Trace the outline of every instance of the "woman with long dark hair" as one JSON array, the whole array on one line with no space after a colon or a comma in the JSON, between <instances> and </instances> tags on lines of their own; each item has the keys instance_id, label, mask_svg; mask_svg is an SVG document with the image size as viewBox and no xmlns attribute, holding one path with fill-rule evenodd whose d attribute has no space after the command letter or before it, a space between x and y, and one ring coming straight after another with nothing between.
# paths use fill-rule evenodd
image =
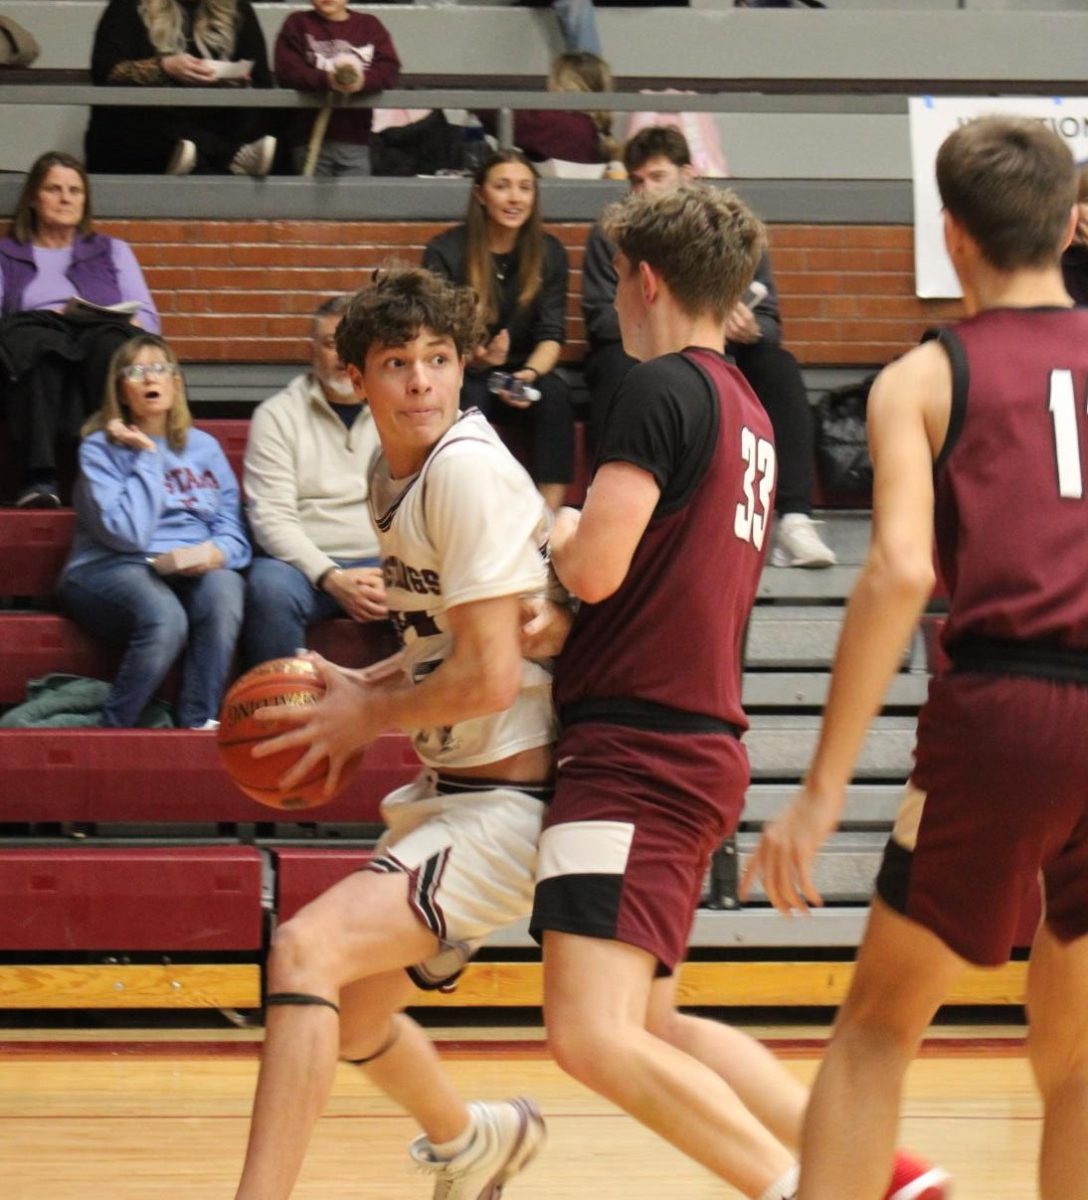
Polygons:
<instances>
[{"instance_id":1,"label":"woman with long dark hair","mask_svg":"<svg viewBox=\"0 0 1088 1200\"><path fill-rule=\"evenodd\" d=\"M52 151L40 156L28 172L7 237L0 241L0 381L15 461L21 475L17 503L21 507L55 507L61 505L57 474L57 448L73 449L82 420L100 404L109 361L116 348L140 330L160 331L159 316L134 253L127 243L94 231L90 186L83 164L68 154ZM115 305L126 305L126 311L108 311Z\"/></svg>"},{"instance_id":2,"label":"woman with long dark hair","mask_svg":"<svg viewBox=\"0 0 1088 1200\"><path fill-rule=\"evenodd\" d=\"M555 236L543 232L537 172L518 151L492 154L476 171L465 223L437 235L425 248L422 265L457 283L470 285L478 295L487 336L469 363L462 392L462 407L479 407L494 424L523 429L531 439L530 473L551 508L560 506L573 473L573 420L568 387L555 372L564 338L568 263L565 249ZM528 401L517 394L520 387L531 388L540 398ZM510 376L511 386L498 387L497 375Z\"/></svg>"}]
</instances>

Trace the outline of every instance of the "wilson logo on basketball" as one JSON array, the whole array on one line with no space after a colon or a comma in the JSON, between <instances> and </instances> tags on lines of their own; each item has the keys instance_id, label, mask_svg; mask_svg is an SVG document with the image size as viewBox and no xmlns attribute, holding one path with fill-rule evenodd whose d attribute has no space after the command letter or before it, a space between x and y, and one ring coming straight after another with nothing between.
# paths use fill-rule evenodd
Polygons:
<instances>
[{"instance_id":1,"label":"wilson logo on basketball","mask_svg":"<svg viewBox=\"0 0 1088 1200\"><path fill-rule=\"evenodd\" d=\"M288 692L259 698L228 703L225 710L224 723L232 726L250 717L258 710L266 707L283 706L306 706L315 704L320 697L310 692Z\"/></svg>"}]
</instances>

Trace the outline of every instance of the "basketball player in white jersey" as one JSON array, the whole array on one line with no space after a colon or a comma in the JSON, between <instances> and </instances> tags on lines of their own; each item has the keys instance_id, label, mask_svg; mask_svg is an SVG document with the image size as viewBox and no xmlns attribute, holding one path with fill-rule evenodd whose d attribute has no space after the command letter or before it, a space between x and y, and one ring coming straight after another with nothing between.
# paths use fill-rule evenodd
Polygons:
<instances>
[{"instance_id":1,"label":"basketball player in white jersey","mask_svg":"<svg viewBox=\"0 0 1088 1200\"><path fill-rule=\"evenodd\" d=\"M337 347L358 394L367 396L382 446L371 472L370 505L380 540L388 606L403 640L396 670L346 671L315 658L328 688L324 699L254 753L308 747L285 781L306 776L327 759L331 791L346 762L387 729L409 733L426 768L416 782L389 795L382 808L389 830L369 866L331 888L276 931L268 966L267 1031L239 1200L286 1200L295 1184L313 1127L329 1095L338 1058L363 1064L371 1080L416 1119L424 1132L410 1147L415 1162L435 1175L435 1194L450 1200L499 1198L504 1183L531 1160L544 1140L543 1121L529 1099L466 1105L453 1088L424 1032L401 1011L415 989L449 986L488 933L530 913L539 831L550 790L555 729L548 664L525 658L519 638L519 602L546 591L547 510L532 482L477 412L457 412L464 360L477 339L474 294L420 269L389 272L352 297L337 333Z\"/></svg>"}]
</instances>

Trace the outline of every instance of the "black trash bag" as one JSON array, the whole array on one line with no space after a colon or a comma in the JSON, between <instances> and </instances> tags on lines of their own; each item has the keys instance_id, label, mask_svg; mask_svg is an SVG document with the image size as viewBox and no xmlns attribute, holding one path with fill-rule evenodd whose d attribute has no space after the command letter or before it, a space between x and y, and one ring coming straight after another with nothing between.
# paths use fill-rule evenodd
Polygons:
<instances>
[{"instance_id":1,"label":"black trash bag","mask_svg":"<svg viewBox=\"0 0 1088 1200\"><path fill-rule=\"evenodd\" d=\"M372 174L376 176L402 176L433 175L440 171L459 170L462 165L462 129L449 123L441 110L434 110L425 117L411 124L386 128L379 133L371 135L370 145Z\"/></svg>"},{"instance_id":2,"label":"black trash bag","mask_svg":"<svg viewBox=\"0 0 1088 1200\"><path fill-rule=\"evenodd\" d=\"M867 401L870 389L876 377L876 372L861 381L830 390L814 405L816 463L824 490L828 493L872 493L873 470L868 451L866 425Z\"/></svg>"}]
</instances>

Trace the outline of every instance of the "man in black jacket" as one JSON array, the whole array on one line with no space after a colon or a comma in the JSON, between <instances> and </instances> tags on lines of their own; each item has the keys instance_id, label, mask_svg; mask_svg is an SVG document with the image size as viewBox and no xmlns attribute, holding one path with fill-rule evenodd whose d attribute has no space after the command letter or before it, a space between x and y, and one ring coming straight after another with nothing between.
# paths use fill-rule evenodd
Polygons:
<instances>
[{"instance_id":1,"label":"man in black jacket","mask_svg":"<svg viewBox=\"0 0 1088 1200\"><path fill-rule=\"evenodd\" d=\"M806 392L796 360L781 344L782 334L777 295L768 255L764 253L757 264L753 290L735 307L726 324L726 349L768 412L773 426L779 461L777 517L770 559L773 566L828 567L837 561L834 553L821 539L810 514L813 479L813 424ZM591 433L598 443L615 390L635 360L624 352L614 303L617 282L612 247L598 222L591 231L585 247L582 302L590 350L586 359L586 375L591 395ZM695 177L686 138L674 127L656 126L641 130L624 147L624 161L632 190L654 193L670 190Z\"/></svg>"}]
</instances>

